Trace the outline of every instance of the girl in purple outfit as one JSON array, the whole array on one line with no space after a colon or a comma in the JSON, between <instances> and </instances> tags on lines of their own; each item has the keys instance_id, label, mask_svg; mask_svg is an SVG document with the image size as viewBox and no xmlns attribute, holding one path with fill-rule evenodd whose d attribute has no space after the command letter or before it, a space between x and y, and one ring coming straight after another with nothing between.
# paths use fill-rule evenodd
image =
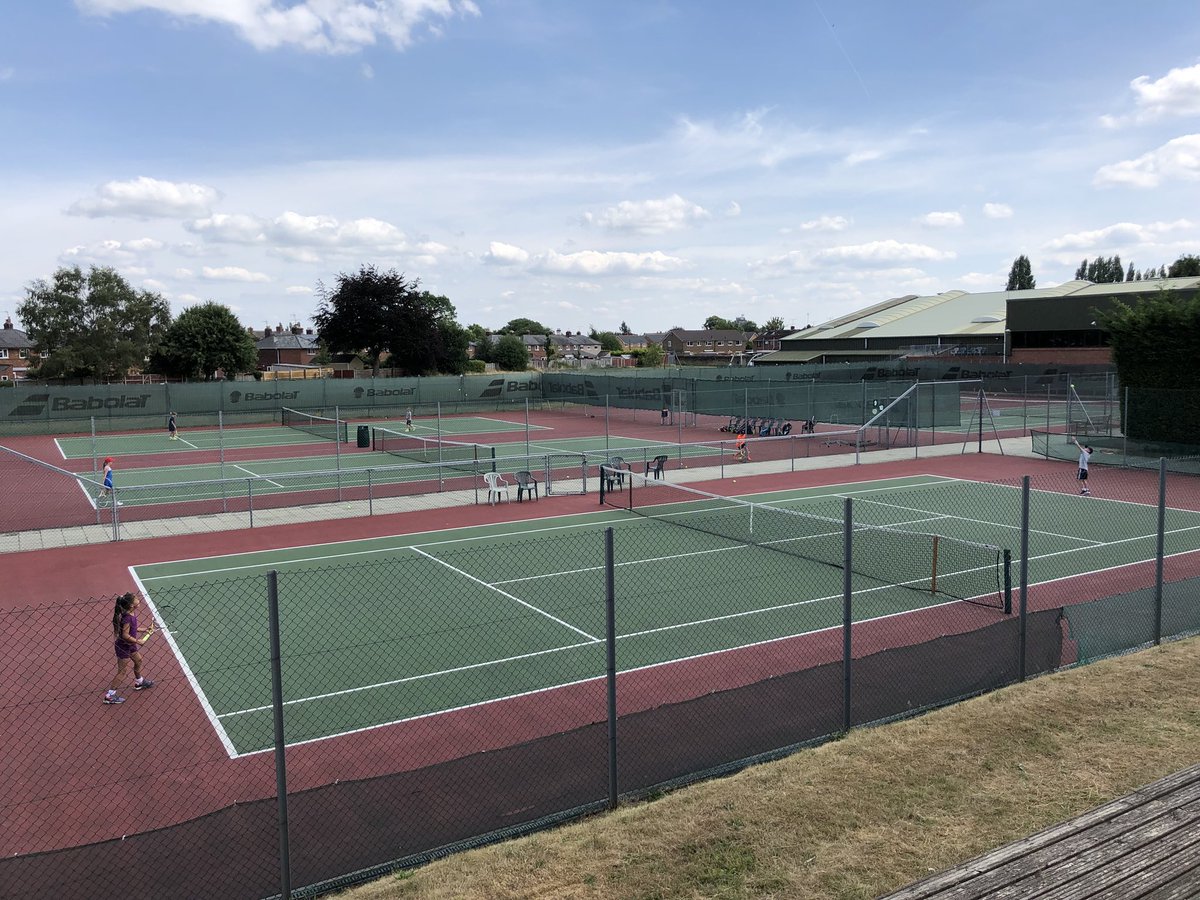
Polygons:
<instances>
[{"instance_id":1,"label":"girl in purple outfit","mask_svg":"<svg viewBox=\"0 0 1200 900\"><path fill-rule=\"evenodd\" d=\"M129 661L133 661L135 681L133 690L138 691L153 687L154 682L142 676L142 659L140 648L150 637L153 632L153 626L145 629L139 629L136 612L140 604L140 598L132 593L126 593L116 599L112 620L114 639L114 649L117 660L117 671L103 699L104 704L121 704L126 699L118 694L118 689L124 678Z\"/></svg>"}]
</instances>

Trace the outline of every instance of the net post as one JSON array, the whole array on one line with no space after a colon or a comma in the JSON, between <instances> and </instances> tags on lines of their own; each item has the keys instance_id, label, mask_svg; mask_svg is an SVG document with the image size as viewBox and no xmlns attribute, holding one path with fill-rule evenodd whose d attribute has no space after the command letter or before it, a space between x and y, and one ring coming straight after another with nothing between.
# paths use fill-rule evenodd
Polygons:
<instances>
[{"instance_id":1,"label":"net post","mask_svg":"<svg viewBox=\"0 0 1200 900\"><path fill-rule=\"evenodd\" d=\"M604 469L604 464L601 464L599 468L599 502L601 506L606 505L606 497L608 489Z\"/></svg>"},{"instance_id":2,"label":"net post","mask_svg":"<svg viewBox=\"0 0 1200 900\"><path fill-rule=\"evenodd\" d=\"M281 663L281 648L279 620L277 570L267 572L268 628L269 632L274 744L279 840L279 856L281 897L285 900L291 896L286 761L286 743L284 732L283 699Z\"/></svg>"},{"instance_id":3,"label":"net post","mask_svg":"<svg viewBox=\"0 0 1200 900\"><path fill-rule=\"evenodd\" d=\"M1003 613L1010 616L1012 612L1012 551L1006 548L1003 552L1002 573L1003 579L1002 583L1003 587Z\"/></svg>"},{"instance_id":4,"label":"net post","mask_svg":"<svg viewBox=\"0 0 1200 900\"><path fill-rule=\"evenodd\" d=\"M932 535L931 585L930 594L937 594L938 557L939 549L939 535Z\"/></svg>"}]
</instances>

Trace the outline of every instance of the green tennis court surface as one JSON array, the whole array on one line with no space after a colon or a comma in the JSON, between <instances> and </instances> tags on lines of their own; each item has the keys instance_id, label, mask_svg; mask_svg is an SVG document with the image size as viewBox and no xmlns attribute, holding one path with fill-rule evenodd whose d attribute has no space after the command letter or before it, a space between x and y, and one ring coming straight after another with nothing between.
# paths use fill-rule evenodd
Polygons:
<instances>
[{"instance_id":1,"label":"green tennis court surface","mask_svg":"<svg viewBox=\"0 0 1200 900\"><path fill-rule=\"evenodd\" d=\"M280 494L365 485L367 469L412 466L407 471L402 468L374 474L374 484L405 483L472 472L471 463L460 463L449 457L439 469L436 456L421 465L418 459L344 446L341 454L227 462L119 469L116 476L117 489L161 486L161 490L127 493L121 497L127 506L148 506L223 498L221 479L256 478L255 495ZM660 446L674 458L680 451L684 458L719 455L719 450L696 445L676 449L678 445L616 437L564 439L553 443L516 441L496 444L496 459L490 462L481 457L482 465L503 473L538 468L537 461L526 458L527 449L530 456L589 453L604 456L620 454L622 450ZM90 472L79 472L82 478L96 477Z\"/></svg>"},{"instance_id":2,"label":"green tennis court surface","mask_svg":"<svg viewBox=\"0 0 1200 900\"><path fill-rule=\"evenodd\" d=\"M91 437L62 437L55 440L64 459L91 459L94 452L97 457L113 456L118 458L148 454L179 453L198 450L213 451L220 449L264 448L328 442L310 433L296 429L273 425L191 429L183 421L177 441L170 441L164 425L161 433L113 434L97 435L94 444ZM461 435L524 432L526 424L481 416L463 416L441 419L440 435L448 437ZM354 440L354 430L359 424L404 429L403 420L374 419L350 422L350 438ZM438 423L425 419L414 422L414 433L426 437L439 435ZM531 426L530 430L546 430L545 426Z\"/></svg>"},{"instance_id":3,"label":"green tennis court surface","mask_svg":"<svg viewBox=\"0 0 1200 900\"><path fill-rule=\"evenodd\" d=\"M839 625L842 576L840 568L609 509L590 514L133 567L132 571L231 756L266 750L272 742L265 572L278 570L287 741L312 741L603 677L604 668L603 528L615 526L618 668L623 671L705 656ZM756 501L789 510L826 510L842 496L853 496L856 521L1013 547L1019 533L1010 511L1019 508L1019 490L929 475L754 496ZM1151 559L1155 550L1155 508L1069 494L1036 492L1032 502L1038 525L1029 581L1036 583ZM892 616L949 600L945 596L855 575L855 619ZM1168 509L1167 526L1173 552L1200 549L1200 513ZM1012 502L997 504L998 491Z\"/></svg>"}]
</instances>

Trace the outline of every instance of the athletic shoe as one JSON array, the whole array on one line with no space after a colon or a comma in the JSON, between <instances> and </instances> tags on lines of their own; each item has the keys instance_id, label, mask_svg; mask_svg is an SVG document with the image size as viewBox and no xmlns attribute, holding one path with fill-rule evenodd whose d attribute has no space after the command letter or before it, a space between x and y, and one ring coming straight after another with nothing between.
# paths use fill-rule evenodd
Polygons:
<instances>
[{"instance_id":1,"label":"athletic shoe","mask_svg":"<svg viewBox=\"0 0 1200 900\"><path fill-rule=\"evenodd\" d=\"M155 685L155 682L148 679L144 679L139 683L135 683L134 688L135 691L139 691L151 688Z\"/></svg>"},{"instance_id":2,"label":"athletic shoe","mask_svg":"<svg viewBox=\"0 0 1200 900\"><path fill-rule=\"evenodd\" d=\"M106 694L103 699L103 703L109 705L115 705L125 702L125 698L117 694L109 695Z\"/></svg>"},{"instance_id":3,"label":"athletic shoe","mask_svg":"<svg viewBox=\"0 0 1200 900\"><path fill-rule=\"evenodd\" d=\"M1090 495L1091 491L1087 489L1085 489L1081 492L1085 495Z\"/></svg>"},{"instance_id":4,"label":"athletic shoe","mask_svg":"<svg viewBox=\"0 0 1200 900\"><path fill-rule=\"evenodd\" d=\"M122 501L117 501L116 504L117 507L120 507L124 505Z\"/></svg>"}]
</instances>

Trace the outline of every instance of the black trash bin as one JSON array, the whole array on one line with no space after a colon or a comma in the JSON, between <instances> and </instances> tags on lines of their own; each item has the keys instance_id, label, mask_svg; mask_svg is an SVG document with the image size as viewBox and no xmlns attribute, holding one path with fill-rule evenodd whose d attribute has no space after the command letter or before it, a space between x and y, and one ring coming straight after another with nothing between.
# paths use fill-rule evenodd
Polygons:
<instances>
[{"instance_id":1,"label":"black trash bin","mask_svg":"<svg viewBox=\"0 0 1200 900\"><path fill-rule=\"evenodd\" d=\"M359 425L357 428L357 448L371 448L371 443L370 428L366 425Z\"/></svg>"}]
</instances>

